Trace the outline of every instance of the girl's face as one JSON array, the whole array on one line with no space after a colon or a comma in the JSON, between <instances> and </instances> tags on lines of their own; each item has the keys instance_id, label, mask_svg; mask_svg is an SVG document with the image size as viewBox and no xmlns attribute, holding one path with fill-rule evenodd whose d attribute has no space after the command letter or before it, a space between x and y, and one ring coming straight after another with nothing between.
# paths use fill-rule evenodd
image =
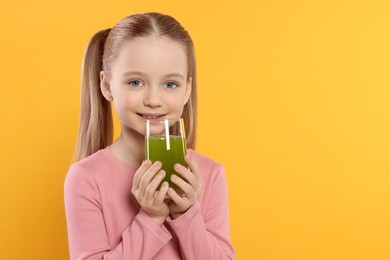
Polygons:
<instances>
[{"instance_id":1,"label":"girl's face","mask_svg":"<svg viewBox=\"0 0 390 260\"><path fill-rule=\"evenodd\" d=\"M191 93L191 79L187 80L187 57L183 46L176 42L168 38L160 36L151 36L149 37L138 37L130 41L125 43L121 49L118 57L114 62L111 69L111 76L109 80L105 73L101 71L101 89L104 96L113 102L123 130L130 128L144 135L145 123L146 120L161 120L167 118L176 118L182 115L183 109L189 98Z\"/></svg>"}]
</instances>

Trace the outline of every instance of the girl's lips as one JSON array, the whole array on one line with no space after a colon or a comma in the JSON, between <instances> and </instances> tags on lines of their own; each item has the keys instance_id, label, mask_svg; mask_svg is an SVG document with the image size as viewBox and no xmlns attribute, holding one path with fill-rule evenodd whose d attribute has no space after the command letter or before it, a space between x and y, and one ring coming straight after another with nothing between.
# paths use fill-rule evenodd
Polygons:
<instances>
[{"instance_id":1,"label":"girl's lips","mask_svg":"<svg viewBox=\"0 0 390 260\"><path fill-rule=\"evenodd\" d=\"M141 117L144 120L160 120L167 114L158 114L144 113L146 114L137 113L137 115Z\"/></svg>"}]
</instances>

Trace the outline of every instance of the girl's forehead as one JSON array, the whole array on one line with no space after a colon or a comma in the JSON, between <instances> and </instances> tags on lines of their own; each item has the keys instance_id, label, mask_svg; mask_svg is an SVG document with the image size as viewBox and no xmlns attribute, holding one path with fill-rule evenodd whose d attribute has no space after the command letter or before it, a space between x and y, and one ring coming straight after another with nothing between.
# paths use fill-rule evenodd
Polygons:
<instances>
[{"instance_id":1,"label":"girl's forehead","mask_svg":"<svg viewBox=\"0 0 390 260\"><path fill-rule=\"evenodd\" d=\"M114 63L112 69L120 74L129 72L130 71L134 71L141 72L145 74L165 74L178 73L186 75L187 69L187 56L183 45L178 42L163 36L151 36L149 37L138 37L133 40L125 42L122 46L119 52L119 56Z\"/></svg>"}]
</instances>

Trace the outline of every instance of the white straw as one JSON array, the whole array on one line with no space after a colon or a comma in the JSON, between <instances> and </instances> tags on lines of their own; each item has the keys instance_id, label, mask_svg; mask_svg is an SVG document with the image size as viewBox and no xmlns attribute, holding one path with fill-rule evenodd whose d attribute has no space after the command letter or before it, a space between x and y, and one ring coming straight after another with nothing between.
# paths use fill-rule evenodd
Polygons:
<instances>
[{"instance_id":1,"label":"white straw","mask_svg":"<svg viewBox=\"0 0 390 260\"><path fill-rule=\"evenodd\" d=\"M146 144L147 150L146 148L147 152L147 158L145 159L150 159L149 151L150 149L149 145L150 129L150 121L148 120L146 124L147 124L146 129L146 138L147 146Z\"/></svg>"},{"instance_id":2,"label":"white straw","mask_svg":"<svg viewBox=\"0 0 390 260\"><path fill-rule=\"evenodd\" d=\"M164 120L165 124L165 128L166 142L166 149L169 150L170 150L170 139L169 128L168 119L166 119Z\"/></svg>"}]
</instances>

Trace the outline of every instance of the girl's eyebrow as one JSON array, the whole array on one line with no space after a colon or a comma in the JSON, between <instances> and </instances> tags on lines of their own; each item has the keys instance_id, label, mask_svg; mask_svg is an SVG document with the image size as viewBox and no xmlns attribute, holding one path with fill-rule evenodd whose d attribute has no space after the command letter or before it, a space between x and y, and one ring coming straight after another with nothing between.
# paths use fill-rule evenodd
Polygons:
<instances>
[{"instance_id":1,"label":"girl's eyebrow","mask_svg":"<svg viewBox=\"0 0 390 260\"><path fill-rule=\"evenodd\" d=\"M135 75L146 76L148 75L144 73L139 71L128 71L122 74L124 76L131 75ZM177 77L185 79L184 78L186 77L180 73L171 73L164 75L165 78L170 77Z\"/></svg>"},{"instance_id":2,"label":"girl's eyebrow","mask_svg":"<svg viewBox=\"0 0 390 260\"><path fill-rule=\"evenodd\" d=\"M134 75L139 75L143 76L147 74L137 71L126 71L128 72L125 72L121 75L125 76L130 75L136 74Z\"/></svg>"},{"instance_id":3,"label":"girl's eyebrow","mask_svg":"<svg viewBox=\"0 0 390 260\"><path fill-rule=\"evenodd\" d=\"M164 76L167 77L176 77L183 78L184 80L184 75L183 75L180 73L170 73Z\"/></svg>"}]
</instances>

